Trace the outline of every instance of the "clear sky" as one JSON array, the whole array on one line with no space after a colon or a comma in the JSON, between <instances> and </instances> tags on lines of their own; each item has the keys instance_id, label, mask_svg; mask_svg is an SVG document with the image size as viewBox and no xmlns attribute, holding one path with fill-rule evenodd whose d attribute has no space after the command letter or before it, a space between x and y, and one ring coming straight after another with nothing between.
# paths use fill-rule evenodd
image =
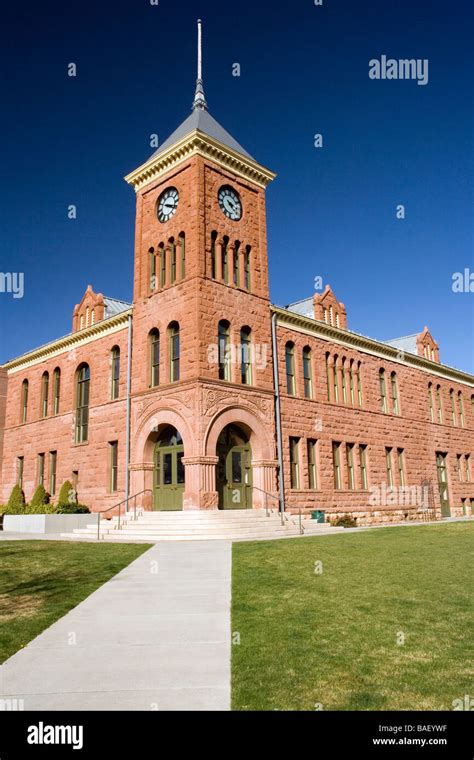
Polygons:
<instances>
[{"instance_id":1,"label":"clear sky","mask_svg":"<svg viewBox=\"0 0 474 760\"><path fill-rule=\"evenodd\" d=\"M71 331L72 311L88 284L108 296L131 300L135 196L122 177L151 156L150 135L157 132L162 142L190 112L195 80L196 18L204 19L204 85L210 113L259 161L279 174L267 191L271 298L280 306L312 294L314 278L320 275L346 305L350 329L382 340L418 332L427 324L440 345L442 362L473 372L473 292L453 293L452 273L473 270L473 6L471 0L448 4L443 0L325 0L320 7L311 0L287 2L160 0L157 6L146 0L83 0L79 3L24 0L2 12L2 188L0 272L24 272L25 292L22 300L0 292L0 362ZM429 81L423 86L412 80L370 80L369 60L382 57L428 59ZM68 204L77 205L77 220L67 219ZM67 77L67 64L77 64L77 77ZM314 134L323 134L323 148L314 148ZM396 219L397 204L405 205L405 219ZM232 76L232 64L240 63L241 77Z\"/></svg>"}]
</instances>

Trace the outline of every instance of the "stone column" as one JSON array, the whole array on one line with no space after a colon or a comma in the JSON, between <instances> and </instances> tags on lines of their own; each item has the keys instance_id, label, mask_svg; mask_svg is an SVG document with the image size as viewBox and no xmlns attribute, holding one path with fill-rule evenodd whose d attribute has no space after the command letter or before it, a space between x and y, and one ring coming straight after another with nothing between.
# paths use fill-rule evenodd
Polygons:
<instances>
[{"instance_id":1,"label":"stone column","mask_svg":"<svg viewBox=\"0 0 474 760\"><path fill-rule=\"evenodd\" d=\"M218 494L216 488L216 466L218 462L218 456L205 456L203 457L184 457L182 461L185 467L185 489L183 497L183 510L218 509Z\"/></svg>"},{"instance_id":2,"label":"stone column","mask_svg":"<svg viewBox=\"0 0 474 760\"><path fill-rule=\"evenodd\" d=\"M130 497L147 489L152 492L153 488L154 462L141 462L139 463L131 463L129 467L130 475ZM151 510L153 506L153 493L143 493L137 500L137 507L142 507L147 510ZM133 509L134 505L134 500L130 500L128 508Z\"/></svg>"},{"instance_id":3,"label":"stone column","mask_svg":"<svg viewBox=\"0 0 474 760\"><path fill-rule=\"evenodd\" d=\"M252 460L252 474L253 494L252 507L258 509L264 509L266 505L273 510L278 509L279 504L276 484L277 462L274 460Z\"/></svg>"}]
</instances>

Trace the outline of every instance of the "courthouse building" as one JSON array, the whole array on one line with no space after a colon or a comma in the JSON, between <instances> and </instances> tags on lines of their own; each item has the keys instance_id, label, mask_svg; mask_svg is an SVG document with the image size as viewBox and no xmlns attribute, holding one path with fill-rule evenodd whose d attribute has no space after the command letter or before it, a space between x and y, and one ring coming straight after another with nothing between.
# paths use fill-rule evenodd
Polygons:
<instances>
[{"instance_id":1,"label":"courthouse building","mask_svg":"<svg viewBox=\"0 0 474 760\"><path fill-rule=\"evenodd\" d=\"M131 304L96 292L90 285L73 311L71 333L7 362L0 369L0 503L7 500L14 483L20 483L28 500L41 482L54 500L64 479L73 481L80 502L101 511L136 493L147 510L253 509L284 503L285 510L325 510L329 515L352 514L361 522L418 518L426 505L415 499L400 500L400 487L428 487L429 508L441 516L471 514L474 510L474 377L441 363L437 344L426 327L407 337L384 342L362 336L348 327L351 322L336 287L283 307L273 306L269 296L265 190L276 174L260 164L209 114L200 75L191 114L148 160L125 178L136 193L134 284Z\"/></svg>"}]
</instances>

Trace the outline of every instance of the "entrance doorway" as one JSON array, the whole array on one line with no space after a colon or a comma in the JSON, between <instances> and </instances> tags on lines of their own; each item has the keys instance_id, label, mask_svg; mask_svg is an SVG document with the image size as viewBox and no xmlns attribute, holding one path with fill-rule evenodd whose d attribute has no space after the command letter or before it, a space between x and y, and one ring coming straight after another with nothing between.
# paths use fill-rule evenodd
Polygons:
<instances>
[{"instance_id":1,"label":"entrance doorway","mask_svg":"<svg viewBox=\"0 0 474 760\"><path fill-rule=\"evenodd\" d=\"M438 484L440 498L441 512L442 517L450 517L450 513L449 494L448 487L446 453L437 452L436 457Z\"/></svg>"},{"instance_id":2,"label":"entrance doorway","mask_svg":"<svg viewBox=\"0 0 474 760\"><path fill-rule=\"evenodd\" d=\"M185 469L182 460L184 456L184 449L181 436L173 426L167 426L160 434L156 443L154 451L154 457L153 506L154 510L181 510L182 506L185 478Z\"/></svg>"},{"instance_id":3,"label":"entrance doorway","mask_svg":"<svg viewBox=\"0 0 474 760\"><path fill-rule=\"evenodd\" d=\"M217 442L217 454L218 458L217 471L217 487L219 502L219 509L243 509L252 507L252 482L251 449L247 434L237 425L230 423L221 433Z\"/></svg>"}]
</instances>

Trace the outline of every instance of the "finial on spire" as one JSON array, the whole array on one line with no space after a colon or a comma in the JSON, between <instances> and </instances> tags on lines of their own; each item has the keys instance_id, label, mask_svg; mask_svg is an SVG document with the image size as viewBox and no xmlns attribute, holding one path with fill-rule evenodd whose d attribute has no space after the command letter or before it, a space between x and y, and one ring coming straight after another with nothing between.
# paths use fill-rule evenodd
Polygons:
<instances>
[{"instance_id":1,"label":"finial on spire","mask_svg":"<svg viewBox=\"0 0 474 760\"><path fill-rule=\"evenodd\" d=\"M207 104L205 98L202 77L202 22L199 18L197 22L198 28L198 47L197 70L196 90L193 105L193 110L199 108L207 110Z\"/></svg>"}]
</instances>

